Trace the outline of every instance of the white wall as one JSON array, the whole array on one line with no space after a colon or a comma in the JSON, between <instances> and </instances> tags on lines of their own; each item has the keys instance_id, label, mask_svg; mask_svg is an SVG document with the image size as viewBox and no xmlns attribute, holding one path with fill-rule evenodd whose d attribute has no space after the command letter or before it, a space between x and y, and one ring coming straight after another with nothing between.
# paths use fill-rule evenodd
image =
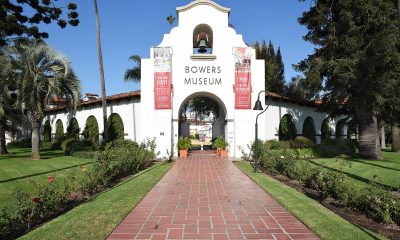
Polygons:
<instances>
[{"instance_id":1,"label":"white wall","mask_svg":"<svg viewBox=\"0 0 400 240\"><path fill-rule=\"evenodd\" d=\"M109 117L111 114L116 113L120 115L122 119L124 126L125 139L135 140L134 141L138 140L139 136L138 126L140 125L140 118L138 117L140 114L140 99L133 99L131 100L115 101L107 104L107 116ZM43 121L42 127L47 120L51 121L50 122L52 132L52 136L54 136L56 129L56 124L57 120L61 120L63 124L65 134L71 118L76 118L78 122L81 135L85 127L87 118L90 116L94 116L98 122L100 135L104 131L103 124L103 120L102 109L101 105L92 105L90 106L86 106L83 108L79 108L75 113L71 111L67 112L66 111L54 112L56 113L51 112Z\"/></svg>"}]
</instances>

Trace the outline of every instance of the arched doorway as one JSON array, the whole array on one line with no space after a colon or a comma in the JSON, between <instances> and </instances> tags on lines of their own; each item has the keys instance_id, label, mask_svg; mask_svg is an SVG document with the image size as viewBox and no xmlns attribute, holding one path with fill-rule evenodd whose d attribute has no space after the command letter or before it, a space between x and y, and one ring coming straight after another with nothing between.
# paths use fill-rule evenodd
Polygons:
<instances>
[{"instance_id":1,"label":"arched doorway","mask_svg":"<svg viewBox=\"0 0 400 240\"><path fill-rule=\"evenodd\" d=\"M179 137L190 137L192 144L192 150L198 150L202 149L204 150L211 149L213 140L220 136L225 138L226 118L226 107L222 100L214 94L207 92L197 92L187 97L181 104L179 110L179 130L178 128Z\"/></svg>"}]
</instances>

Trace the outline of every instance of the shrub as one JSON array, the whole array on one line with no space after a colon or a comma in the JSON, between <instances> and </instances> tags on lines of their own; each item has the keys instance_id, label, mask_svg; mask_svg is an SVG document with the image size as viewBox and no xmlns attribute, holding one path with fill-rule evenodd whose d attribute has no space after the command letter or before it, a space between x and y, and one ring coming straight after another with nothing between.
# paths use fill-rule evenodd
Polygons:
<instances>
[{"instance_id":1,"label":"shrub","mask_svg":"<svg viewBox=\"0 0 400 240\"><path fill-rule=\"evenodd\" d=\"M290 144L290 148L294 149L311 148L315 145L313 141L305 137L301 136L299 136L289 142Z\"/></svg>"},{"instance_id":2,"label":"shrub","mask_svg":"<svg viewBox=\"0 0 400 240\"><path fill-rule=\"evenodd\" d=\"M111 114L107 122L108 128L108 140L111 141L119 139L124 139L124 127L123 122L121 118L118 114L114 113L115 114Z\"/></svg>"},{"instance_id":3,"label":"shrub","mask_svg":"<svg viewBox=\"0 0 400 240\"><path fill-rule=\"evenodd\" d=\"M41 142L40 143L40 147L44 149L52 149L53 143L49 142L43 142L45 141Z\"/></svg>"},{"instance_id":4,"label":"shrub","mask_svg":"<svg viewBox=\"0 0 400 240\"><path fill-rule=\"evenodd\" d=\"M191 147L191 142L190 138L186 137L185 138L183 137L179 137L177 145L179 151L180 150L187 150L191 149L192 145Z\"/></svg>"},{"instance_id":5,"label":"shrub","mask_svg":"<svg viewBox=\"0 0 400 240\"><path fill-rule=\"evenodd\" d=\"M64 129L62 121L59 118L56 122L56 130L55 135L56 141L60 141L60 139L64 137Z\"/></svg>"},{"instance_id":6,"label":"shrub","mask_svg":"<svg viewBox=\"0 0 400 240\"><path fill-rule=\"evenodd\" d=\"M293 122L292 118L289 114L285 114L281 119L279 126L279 140L281 141L285 141L292 140L296 138L297 134L296 128Z\"/></svg>"},{"instance_id":7,"label":"shrub","mask_svg":"<svg viewBox=\"0 0 400 240\"><path fill-rule=\"evenodd\" d=\"M69 138L69 139L64 140L61 145L61 149L64 151L65 155L71 155L72 152L81 151L93 151L97 149L97 146L91 142L86 140L81 141L74 139Z\"/></svg>"},{"instance_id":8,"label":"shrub","mask_svg":"<svg viewBox=\"0 0 400 240\"><path fill-rule=\"evenodd\" d=\"M46 142L51 142L51 129L50 122L51 121L47 120L44 125L43 128L43 141Z\"/></svg>"},{"instance_id":9,"label":"shrub","mask_svg":"<svg viewBox=\"0 0 400 240\"><path fill-rule=\"evenodd\" d=\"M68 127L67 128L67 136L68 138L72 138L78 140L79 140L79 136L80 130L78 122L76 118L72 118L69 123Z\"/></svg>"},{"instance_id":10,"label":"shrub","mask_svg":"<svg viewBox=\"0 0 400 240\"><path fill-rule=\"evenodd\" d=\"M27 138L25 139L24 139L20 141L16 141L8 143L7 146L13 148L30 148L32 147L31 142L31 138Z\"/></svg>"},{"instance_id":11,"label":"shrub","mask_svg":"<svg viewBox=\"0 0 400 240\"><path fill-rule=\"evenodd\" d=\"M285 141L271 140L267 140L265 143L267 149L275 149L290 148L290 144L289 141Z\"/></svg>"},{"instance_id":12,"label":"shrub","mask_svg":"<svg viewBox=\"0 0 400 240\"><path fill-rule=\"evenodd\" d=\"M92 142L93 144L97 144L99 141L99 130L98 123L95 117L93 116L89 116L87 119L85 126L85 128L82 134L83 134L85 140Z\"/></svg>"},{"instance_id":13,"label":"shrub","mask_svg":"<svg viewBox=\"0 0 400 240\"><path fill-rule=\"evenodd\" d=\"M225 150L228 145L228 144L225 140L223 136L222 135L218 137L217 137L213 143L213 147L217 149L220 149Z\"/></svg>"},{"instance_id":14,"label":"shrub","mask_svg":"<svg viewBox=\"0 0 400 240\"><path fill-rule=\"evenodd\" d=\"M310 140L314 143L316 142L316 134L315 130L314 123L313 119L311 117L307 117L304 122L303 126L302 135L306 138Z\"/></svg>"},{"instance_id":15,"label":"shrub","mask_svg":"<svg viewBox=\"0 0 400 240\"><path fill-rule=\"evenodd\" d=\"M86 159L91 159L96 160L98 158L99 152L97 151L72 151L70 155L74 157Z\"/></svg>"},{"instance_id":16,"label":"shrub","mask_svg":"<svg viewBox=\"0 0 400 240\"><path fill-rule=\"evenodd\" d=\"M61 213L67 209L71 204L75 204L83 200L92 193L95 193L121 178L134 174L150 165L157 155L154 151L156 147L155 140L148 140L141 144L126 140L119 140L107 144L104 151L98 154L98 159L93 165L93 167L88 169L81 167L81 171L74 170L65 178L63 188L57 187L54 182L58 179L52 177L44 184L33 183L32 191L28 193L17 191L12 206L6 208L0 209L0 239L14 239L28 229ZM70 144L77 141L73 139L63 142L66 148Z\"/></svg>"},{"instance_id":17,"label":"shrub","mask_svg":"<svg viewBox=\"0 0 400 240\"><path fill-rule=\"evenodd\" d=\"M347 139L326 139L323 144L316 146L315 149L319 156L322 157L335 157L340 155L343 154L350 156L355 156L356 154L356 147L355 143L351 140Z\"/></svg>"}]
</instances>

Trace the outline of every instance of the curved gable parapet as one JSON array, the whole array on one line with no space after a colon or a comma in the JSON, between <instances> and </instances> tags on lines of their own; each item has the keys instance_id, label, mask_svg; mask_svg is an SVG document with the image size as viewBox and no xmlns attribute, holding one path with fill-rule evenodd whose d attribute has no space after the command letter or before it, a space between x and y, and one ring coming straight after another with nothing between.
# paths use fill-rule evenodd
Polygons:
<instances>
[{"instance_id":1,"label":"curved gable parapet","mask_svg":"<svg viewBox=\"0 0 400 240\"><path fill-rule=\"evenodd\" d=\"M218 4L213 1L209 0L197 0L188 4L188 5L176 8L176 10L179 16L179 13L189 10L197 6L203 5L207 5L213 7L218 10L225 13L230 13L230 8L227 8L222 6Z\"/></svg>"}]
</instances>

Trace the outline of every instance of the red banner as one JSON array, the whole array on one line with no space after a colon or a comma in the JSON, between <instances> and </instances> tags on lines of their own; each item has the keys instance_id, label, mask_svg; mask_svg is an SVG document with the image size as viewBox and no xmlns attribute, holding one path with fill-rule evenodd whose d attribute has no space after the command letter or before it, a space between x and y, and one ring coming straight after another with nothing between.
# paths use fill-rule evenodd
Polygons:
<instances>
[{"instance_id":1,"label":"red banner","mask_svg":"<svg viewBox=\"0 0 400 240\"><path fill-rule=\"evenodd\" d=\"M170 72L155 72L154 75L154 93L155 109L171 109L171 83Z\"/></svg>"},{"instance_id":2,"label":"red banner","mask_svg":"<svg viewBox=\"0 0 400 240\"><path fill-rule=\"evenodd\" d=\"M171 95L172 91L171 86L172 82L171 75L171 49L168 47L162 47L160 48L155 48L154 51L154 97L155 109L171 109Z\"/></svg>"},{"instance_id":3,"label":"red banner","mask_svg":"<svg viewBox=\"0 0 400 240\"><path fill-rule=\"evenodd\" d=\"M236 64L235 69L235 83L234 87L235 97L235 109L251 109L251 103L252 105L251 98L252 89L251 82L251 48L236 48L235 54L236 60L235 59Z\"/></svg>"}]
</instances>

